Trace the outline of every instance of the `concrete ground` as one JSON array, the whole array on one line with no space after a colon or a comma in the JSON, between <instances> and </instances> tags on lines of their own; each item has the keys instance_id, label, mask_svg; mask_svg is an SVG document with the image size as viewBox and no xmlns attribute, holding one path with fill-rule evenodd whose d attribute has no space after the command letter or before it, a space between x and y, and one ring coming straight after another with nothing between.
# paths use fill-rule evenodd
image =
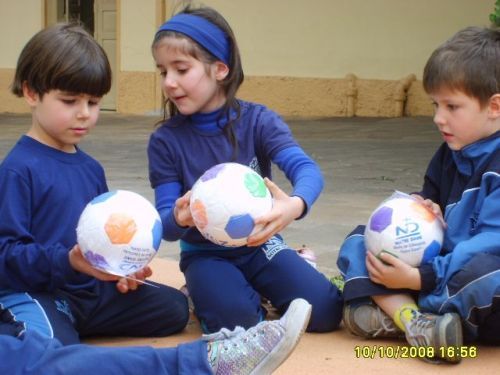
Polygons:
<instances>
[{"instance_id":1,"label":"concrete ground","mask_svg":"<svg viewBox=\"0 0 500 375\"><path fill-rule=\"evenodd\" d=\"M425 168L440 140L430 118L367 119L354 118L350 119L339 118L319 120L289 120L292 131L302 145L319 163L325 176L325 190L306 219L293 223L283 234L291 246L306 244L316 251L320 270L330 275L338 273L335 263L338 251L343 239L357 224L366 222L369 215L379 202L396 190L411 192L419 189ZM305 333L294 352L275 373L284 375L329 374L348 371L352 374L384 374L391 373L420 374L424 373L457 374L497 374L499 351L497 347L477 346L464 347L470 355L457 366L435 366L414 358L395 358L405 345L404 341L381 339L365 341L351 335L343 328L326 334ZM155 121L153 117L103 114L97 127L81 146L101 162L106 170L110 189L127 189L140 193L152 201L153 193L149 186L147 174L146 145ZM109 346L126 346L147 345L155 347L170 347L200 338L201 332L199 321L192 315L187 327L180 333L161 338L114 338L98 337L84 340L86 343ZM186 282L178 267L178 244L164 243L158 257L152 261L153 280L178 288ZM0 114L0 161L17 139L29 127L30 119L27 115ZM282 176L277 173L275 179L282 188L290 189Z\"/></svg>"},{"instance_id":2,"label":"concrete ground","mask_svg":"<svg viewBox=\"0 0 500 375\"><path fill-rule=\"evenodd\" d=\"M381 201L395 190L410 192L419 190L426 166L440 142L440 137L429 117L416 118L334 118L313 120L307 119L292 119L288 121L294 135L306 151L319 163L325 177L325 186L322 194L307 217L290 225L283 233L285 240L294 247L304 244L314 249L318 258L318 268L329 276L337 273L336 259L339 248L344 238L355 226L366 222L371 212ZM97 126L81 144L82 149L94 156L105 168L110 189L125 189L134 191L153 201L153 192L149 185L146 149L149 135L155 128L156 117L146 116L127 116L110 113L103 113ZM0 161L20 136L30 126L30 115L5 114L0 114ZM178 243L163 243L159 254L163 258L178 259ZM291 187L280 171L275 170L275 180L282 189L289 192Z\"/></svg>"}]
</instances>

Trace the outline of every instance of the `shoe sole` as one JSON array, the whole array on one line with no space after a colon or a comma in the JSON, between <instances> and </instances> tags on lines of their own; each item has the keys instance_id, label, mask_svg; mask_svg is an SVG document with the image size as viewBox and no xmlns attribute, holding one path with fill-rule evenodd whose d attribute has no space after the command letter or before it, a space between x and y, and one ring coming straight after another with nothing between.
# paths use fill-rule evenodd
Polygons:
<instances>
[{"instance_id":1,"label":"shoe sole","mask_svg":"<svg viewBox=\"0 0 500 375\"><path fill-rule=\"evenodd\" d=\"M463 340L461 323L460 316L455 313L447 313L442 319L446 319L446 324L443 324L441 328L438 333L440 338L445 338L449 335L455 339L450 342L446 342L446 338L443 341L439 340L440 348L445 348L451 346L455 348L460 348L463 344ZM450 363L459 363L461 359L460 355L452 357L445 356L441 358ZM454 352L457 353L456 349Z\"/></svg>"},{"instance_id":2,"label":"shoe sole","mask_svg":"<svg viewBox=\"0 0 500 375\"><path fill-rule=\"evenodd\" d=\"M295 299L290 304L285 314L286 318L285 335L280 344L271 351L268 357L251 372L251 375L269 375L281 365L290 355L298 343L308 324L311 316L312 307L305 299Z\"/></svg>"}]
</instances>

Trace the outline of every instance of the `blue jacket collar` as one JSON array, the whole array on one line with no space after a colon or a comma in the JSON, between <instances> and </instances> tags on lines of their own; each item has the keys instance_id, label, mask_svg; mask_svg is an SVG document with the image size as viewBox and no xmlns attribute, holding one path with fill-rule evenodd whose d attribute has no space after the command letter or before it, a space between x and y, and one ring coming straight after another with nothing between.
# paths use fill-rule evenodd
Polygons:
<instances>
[{"instance_id":1,"label":"blue jacket collar","mask_svg":"<svg viewBox=\"0 0 500 375\"><path fill-rule=\"evenodd\" d=\"M500 131L498 131L486 138L484 138L464 147L463 149L456 151L452 151L453 158L456 164L458 171L462 174L469 176L473 175L478 166L494 152L500 148Z\"/></svg>"}]
</instances>

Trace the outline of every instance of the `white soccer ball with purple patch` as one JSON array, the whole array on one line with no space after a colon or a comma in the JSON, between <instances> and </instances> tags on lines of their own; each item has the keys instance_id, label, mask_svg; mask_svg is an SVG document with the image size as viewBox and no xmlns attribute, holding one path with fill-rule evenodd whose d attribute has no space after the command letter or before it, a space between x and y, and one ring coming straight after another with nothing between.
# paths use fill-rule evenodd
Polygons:
<instances>
[{"instance_id":1,"label":"white soccer ball with purple patch","mask_svg":"<svg viewBox=\"0 0 500 375\"><path fill-rule=\"evenodd\" d=\"M428 262L438 254L442 246L444 230L440 220L428 209L417 200L409 195L398 192L378 206L371 215L366 226L364 239L366 248L377 256L384 252L390 253L410 265L415 267Z\"/></svg>"},{"instance_id":2,"label":"white soccer ball with purple patch","mask_svg":"<svg viewBox=\"0 0 500 375\"><path fill-rule=\"evenodd\" d=\"M206 171L197 181L192 188L192 192L190 200L190 209L195 225L205 238L218 245L229 247L236 247L246 245L248 237L260 229L255 225L254 220L270 211L273 205L272 197L261 176L249 167L235 163L223 163L215 166Z\"/></svg>"},{"instance_id":3,"label":"white soccer ball with purple patch","mask_svg":"<svg viewBox=\"0 0 500 375\"><path fill-rule=\"evenodd\" d=\"M131 274L145 267L153 258L159 249L162 237L162 224L158 213L155 208L147 199L136 193L124 190L117 190L108 192L98 196L88 203L80 217L77 228L77 241L86 259L96 268L115 275L124 276Z\"/></svg>"}]
</instances>

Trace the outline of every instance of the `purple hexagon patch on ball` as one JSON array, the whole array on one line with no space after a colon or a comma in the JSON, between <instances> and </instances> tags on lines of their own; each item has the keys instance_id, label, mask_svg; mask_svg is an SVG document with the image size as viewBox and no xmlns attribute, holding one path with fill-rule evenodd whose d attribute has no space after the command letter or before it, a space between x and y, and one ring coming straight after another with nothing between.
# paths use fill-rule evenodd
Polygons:
<instances>
[{"instance_id":1,"label":"purple hexagon patch on ball","mask_svg":"<svg viewBox=\"0 0 500 375\"><path fill-rule=\"evenodd\" d=\"M392 222L392 218L393 208L385 206L379 209L375 212L373 214L370 220L370 229L375 232L379 233L386 229Z\"/></svg>"},{"instance_id":2,"label":"purple hexagon patch on ball","mask_svg":"<svg viewBox=\"0 0 500 375\"><path fill-rule=\"evenodd\" d=\"M200 178L204 182L212 179L216 177L220 171L224 169L225 165L223 164L218 164L211 168L206 171Z\"/></svg>"}]
</instances>

